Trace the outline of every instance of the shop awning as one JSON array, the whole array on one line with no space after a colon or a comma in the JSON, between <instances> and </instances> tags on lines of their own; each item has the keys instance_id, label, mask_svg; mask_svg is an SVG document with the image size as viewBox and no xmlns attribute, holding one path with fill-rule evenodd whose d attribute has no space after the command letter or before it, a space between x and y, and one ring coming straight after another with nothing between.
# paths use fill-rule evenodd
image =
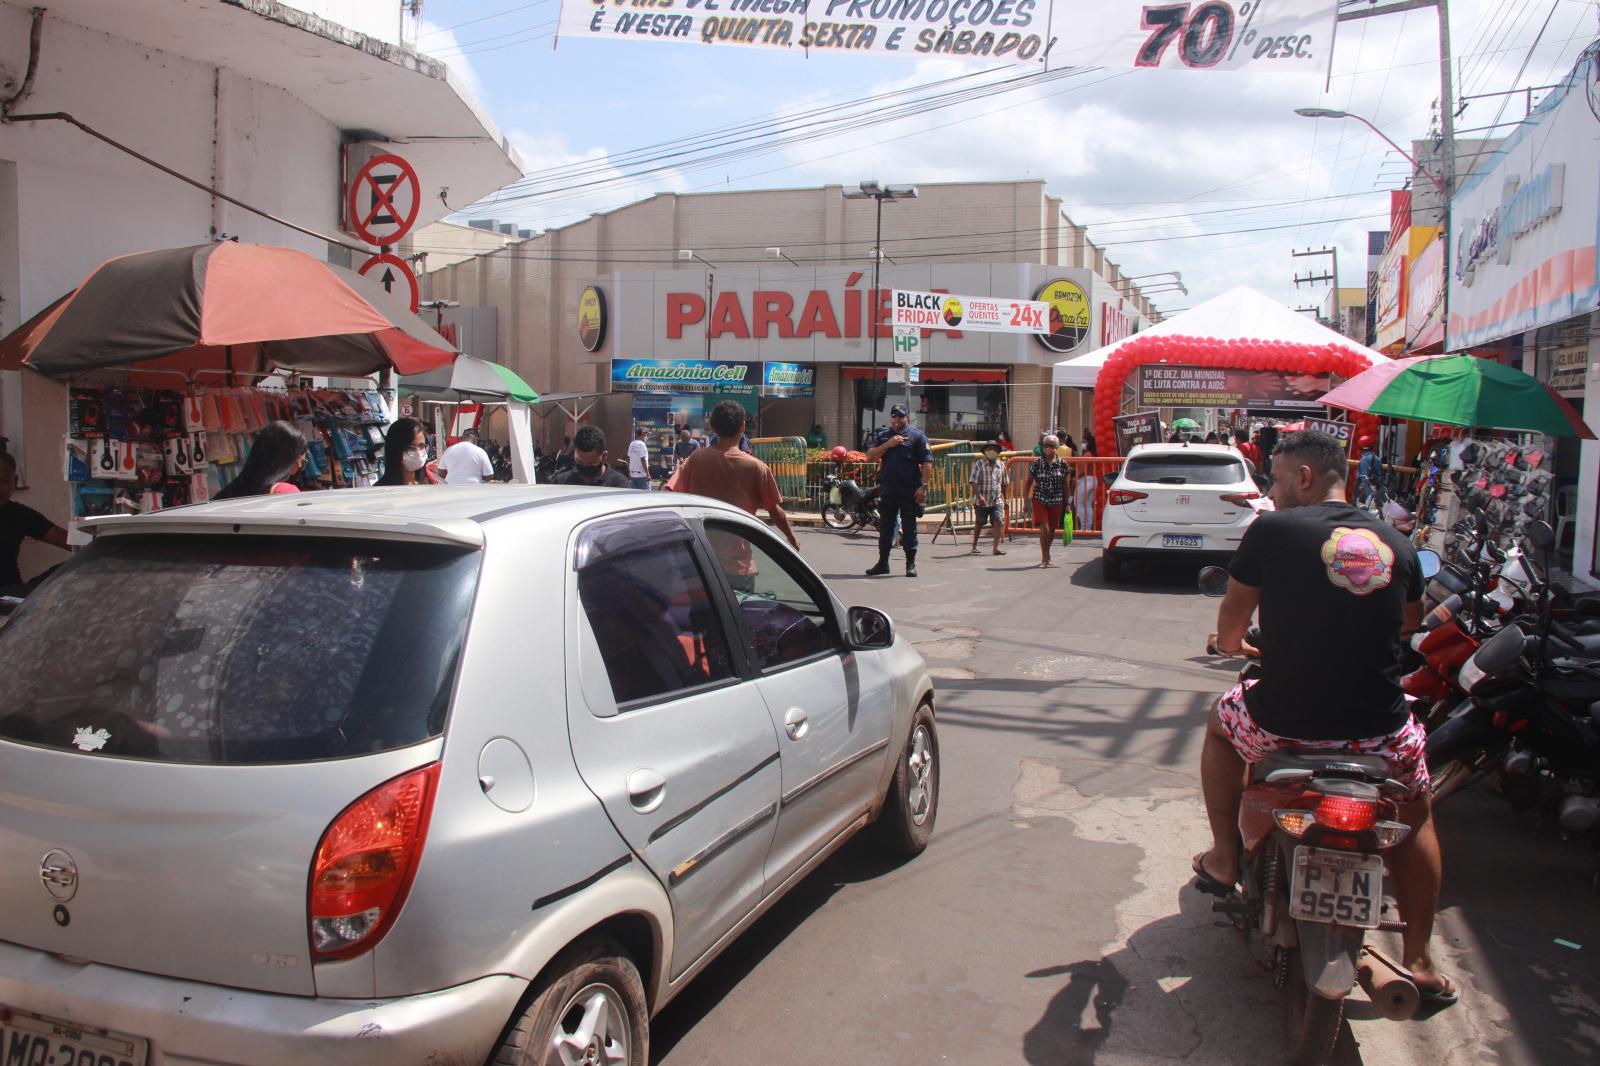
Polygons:
<instances>
[{"instance_id":1,"label":"shop awning","mask_svg":"<svg viewBox=\"0 0 1600 1066\"><path fill-rule=\"evenodd\" d=\"M498 400L514 400L530 404L540 403L539 394L511 369L497 363L462 354L452 364L427 373L403 378L400 384L401 391L411 392L422 400L457 400L466 398Z\"/></svg>"},{"instance_id":2,"label":"shop awning","mask_svg":"<svg viewBox=\"0 0 1600 1066\"><path fill-rule=\"evenodd\" d=\"M999 368L979 368L973 369L934 367L924 365L918 368L920 383L993 383L1004 384L1007 380L1007 371ZM843 367L843 376L848 379L868 379L874 376L871 367ZM887 379L891 366L880 366L875 376L879 379Z\"/></svg>"}]
</instances>

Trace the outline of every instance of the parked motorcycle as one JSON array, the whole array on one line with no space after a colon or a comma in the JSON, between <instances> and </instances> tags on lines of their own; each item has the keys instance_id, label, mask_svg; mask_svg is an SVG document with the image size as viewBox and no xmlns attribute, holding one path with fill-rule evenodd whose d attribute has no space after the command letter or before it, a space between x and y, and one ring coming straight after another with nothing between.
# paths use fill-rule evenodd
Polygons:
<instances>
[{"instance_id":1,"label":"parked motorcycle","mask_svg":"<svg viewBox=\"0 0 1600 1066\"><path fill-rule=\"evenodd\" d=\"M1238 881L1242 892L1216 902L1212 909L1227 916L1280 994L1290 1066L1312 1066L1326 1062L1338 1037L1346 998L1359 982L1380 1015L1393 1020L1409 1020L1420 1006L1420 995L1407 970L1364 942L1369 930L1404 928L1396 915L1389 913L1385 853L1408 837L1409 827L1398 819L1398 804L1409 793L1406 786L1390 777L1382 758L1320 749L1291 749L1253 767L1238 819L1243 845ZM1208 566L1200 575L1200 590L1211 597L1226 595L1227 572ZM1438 566L1432 552L1424 570ZM1242 676L1249 678L1258 667L1250 665Z\"/></svg>"},{"instance_id":2,"label":"parked motorcycle","mask_svg":"<svg viewBox=\"0 0 1600 1066\"><path fill-rule=\"evenodd\" d=\"M865 527L878 528L877 489L863 490L856 481L830 473L825 475L824 484L827 496L822 513L824 522L830 529L855 532Z\"/></svg>"}]
</instances>

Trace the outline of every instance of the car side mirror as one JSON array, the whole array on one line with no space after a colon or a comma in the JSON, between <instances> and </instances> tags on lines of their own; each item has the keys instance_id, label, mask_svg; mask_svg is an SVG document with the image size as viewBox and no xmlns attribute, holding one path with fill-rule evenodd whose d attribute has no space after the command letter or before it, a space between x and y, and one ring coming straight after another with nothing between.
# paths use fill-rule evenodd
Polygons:
<instances>
[{"instance_id":1,"label":"car side mirror","mask_svg":"<svg viewBox=\"0 0 1600 1066\"><path fill-rule=\"evenodd\" d=\"M1200 571L1198 582L1200 592L1207 597L1218 598L1226 596L1229 585L1230 575L1226 569L1218 566L1207 566Z\"/></svg>"},{"instance_id":2,"label":"car side mirror","mask_svg":"<svg viewBox=\"0 0 1600 1066\"><path fill-rule=\"evenodd\" d=\"M848 615L850 645L856 649L870 650L886 649L893 645L895 638L893 623L885 613L869 607L858 606L849 608Z\"/></svg>"},{"instance_id":3,"label":"car side mirror","mask_svg":"<svg viewBox=\"0 0 1600 1066\"><path fill-rule=\"evenodd\" d=\"M1428 549L1421 549L1417 553L1422 576L1426 580L1430 580L1439 573L1442 568L1442 560L1438 553Z\"/></svg>"},{"instance_id":4,"label":"car side mirror","mask_svg":"<svg viewBox=\"0 0 1600 1066\"><path fill-rule=\"evenodd\" d=\"M1119 475L1119 472L1114 471L1101 475L1101 480L1105 487L1109 488L1113 486Z\"/></svg>"}]
</instances>

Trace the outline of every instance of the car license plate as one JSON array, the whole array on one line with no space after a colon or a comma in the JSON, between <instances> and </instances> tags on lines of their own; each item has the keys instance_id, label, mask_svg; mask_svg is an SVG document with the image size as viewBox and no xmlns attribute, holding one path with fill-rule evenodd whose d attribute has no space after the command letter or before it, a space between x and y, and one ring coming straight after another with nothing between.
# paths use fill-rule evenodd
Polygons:
<instances>
[{"instance_id":1,"label":"car license plate","mask_svg":"<svg viewBox=\"0 0 1600 1066\"><path fill-rule=\"evenodd\" d=\"M1163 547L1188 548L1203 548L1203 537L1199 535L1165 534L1163 540Z\"/></svg>"},{"instance_id":2,"label":"car license plate","mask_svg":"<svg viewBox=\"0 0 1600 1066\"><path fill-rule=\"evenodd\" d=\"M145 1066L148 1049L148 1040L112 1032L82 1029L65 1023L0 1007L0 1062L7 1066Z\"/></svg>"},{"instance_id":3,"label":"car license plate","mask_svg":"<svg viewBox=\"0 0 1600 1066\"><path fill-rule=\"evenodd\" d=\"M1379 926L1382 912L1383 864L1382 857L1299 846L1295 848L1293 876L1290 887L1290 916L1296 919L1372 929Z\"/></svg>"},{"instance_id":4,"label":"car license plate","mask_svg":"<svg viewBox=\"0 0 1600 1066\"><path fill-rule=\"evenodd\" d=\"M1182 506L1188 506L1191 502L1191 496L1187 494L1180 494L1176 496L1176 504Z\"/></svg>"}]
</instances>

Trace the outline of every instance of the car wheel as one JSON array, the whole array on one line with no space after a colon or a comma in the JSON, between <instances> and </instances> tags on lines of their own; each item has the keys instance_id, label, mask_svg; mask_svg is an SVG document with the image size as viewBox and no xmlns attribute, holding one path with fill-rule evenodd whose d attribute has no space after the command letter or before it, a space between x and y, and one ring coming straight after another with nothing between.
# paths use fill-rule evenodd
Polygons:
<instances>
[{"instance_id":1,"label":"car wheel","mask_svg":"<svg viewBox=\"0 0 1600 1066\"><path fill-rule=\"evenodd\" d=\"M1102 552L1102 571L1106 582L1116 582L1121 580L1123 566L1122 561L1107 552Z\"/></svg>"},{"instance_id":2,"label":"car wheel","mask_svg":"<svg viewBox=\"0 0 1600 1066\"><path fill-rule=\"evenodd\" d=\"M936 725L931 708L925 704L920 706L913 717L907 741L899 756L885 806L879 818L880 837L887 849L899 855L914 856L923 852L931 838L938 810L941 767Z\"/></svg>"},{"instance_id":3,"label":"car wheel","mask_svg":"<svg viewBox=\"0 0 1600 1066\"><path fill-rule=\"evenodd\" d=\"M642 981L634 963L618 945L604 938L579 941L552 962L531 989L531 997L511 1023L489 1061L494 1066L646 1066L648 1059L648 1010Z\"/></svg>"}]
</instances>

